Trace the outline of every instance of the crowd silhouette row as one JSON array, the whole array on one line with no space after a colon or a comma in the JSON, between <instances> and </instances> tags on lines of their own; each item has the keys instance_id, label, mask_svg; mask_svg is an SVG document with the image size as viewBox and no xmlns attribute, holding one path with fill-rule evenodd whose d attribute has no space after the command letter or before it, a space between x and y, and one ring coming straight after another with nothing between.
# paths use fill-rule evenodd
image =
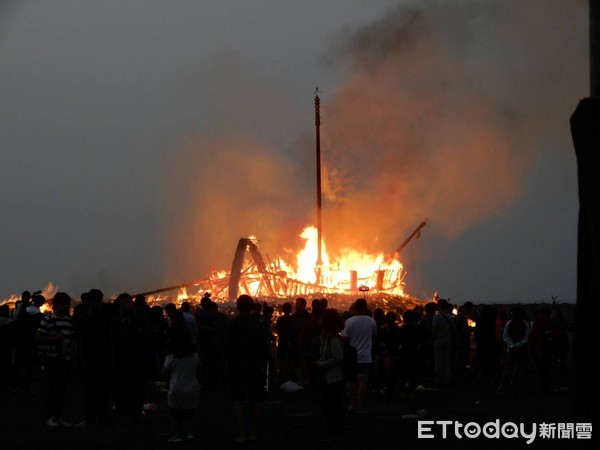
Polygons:
<instances>
[{"instance_id":1,"label":"crowd silhouette row","mask_svg":"<svg viewBox=\"0 0 600 450\"><path fill-rule=\"evenodd\" d=\"M276 306L259 302L247 295L238 296L234 315L205 293L198 305L186 302L149 306L144 296L121 295L108 302L101 291L94 288L75 301L62 291L47 299L39 292L25 292L12 308L8 304L0 305L0 384L8 395L30 395L32 380L42 377L46 383L47 427L91 426L113 422L132 423L141 422L149 386L165 386L173 430L170 442L193 440L192 421L200 400L201 388L228 391L234 412L235 442L257 441L260 436L263 400L269 387L294 387L311 392L319 403L328 431L325 441L340 441L344 434L344 416L367 413L367 401L405 399L409 401L424 389L440 389L476 378L481 403L491 396L509 393L551 392L568 385L569 325L560 308L554 311L543 305L530 318L520 305L510 311L466 302L457 308L444 298L401 311L371 308L364 298L358 299L346 310L331 309L326 298L314 298L309 305L303 297ZM83 378L83 420L74 426L63 418L66 394L74 370ZM244 408L245 402L251 404L249 415Z\"/></svg>"}]
</instances>

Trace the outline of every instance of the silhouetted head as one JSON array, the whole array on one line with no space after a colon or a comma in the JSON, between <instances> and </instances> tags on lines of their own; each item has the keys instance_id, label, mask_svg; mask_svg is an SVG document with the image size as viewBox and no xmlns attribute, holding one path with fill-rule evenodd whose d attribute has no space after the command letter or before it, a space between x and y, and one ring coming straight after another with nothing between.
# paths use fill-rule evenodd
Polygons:
<instances>
[{"instance_id":1,"label":"silhouetted head","mask_svg":"<svg viewBox=\"0 0 600 450\"><path fill-rule=\"evenodd\" d=\"M140 295L136 295L134 299L134 306L137 308L145 308L146 306L146 299L144 295L138 294Z\"/></svg>"},{"instance_id":2,"label":"silhouetted head","mask_svg":"<svg viewBox=\"0 0 600 450\"><path fill-rule=\"evenodd\" d=\"M93 288L95 289L91 289L88 293L88 297L91 302L102 302L104 298L103 292L99 289Z\"/></svg>"},{"instance_id":3,"label":"silhouetted head","mask_svg":"<svg viewBox=\"0 0 600 450\"><path fill-rule=\"evenodd\" d=\"M177 310L177 308L175 304L173 303L167 303L169 304L165 305L164 310L167 315L169 318L173 318Z\"/></svg>"},{"instance_id":4,"label":"silhouetted head","mask_svg":"<svg viewBox=\"0 0 600 450\"><path fill-rule=\"evenodd\" d=\"M511 312L512 318L514 320L524 320L525 318L525 310L522 306L518 306L513 308Z\"/></svg>"},{"instance_id":5,"label":"silhouetted head","mask_svg":"<svg viewBox=\"0 0 600 450\"><path fill-rule=\"evenodd\" d=\"M118 308L120 314L124 315L128 315L132 313L133 309L133 300L131 295L127 293L122 293L117 296L115 303Z\"/></svg>"},{"instance_id":6,"label":"silhouetted head","mask_svg":"<svg viewBox=\"0 0 600 450\"><path fill-rule=\"evenodd\" d=\"M10 313L10 309L8 304L2 304L4 305L0 305L0 317L9 317Z\"/></svg>"},{"instance_id":7,"label":"silhouetted head","mask_svg":"<svg viewBox=\"0 0 600 450\"><path fill-rule=\"evenodd\" d=\"M373 315L374 320L375 320L378 325L382 325L385 321L385 313L383 309L378 307L374 310Z\"/></svg>"},{"instance_id":8,"label":"silhouetted head","mask_svg":"<svg viewBox=\"0 0 600 450\"><path fill-rule=\"evenodd\" d=\"M418 317L417 316L413 310L406 310L403 314L403 322L406 324L413 324L417 322L418 321Z\"/></svg>"},{"instance_id":9,"label":"silhouetted head","mask_svg":"<svg viewBox=\"0 0 600 450\"><path fill-rule=\"evenodd\" d=\"M31 303L38 308L42 306L46 301L45 297L40 294L37 294L32 297Z\"/></svg>"},{"instance_id":10,"label":"silhouetted head","mask_svg":"<svg viewBox=\"0 0 600 450\"><path fill-rule=\"evenodd\" d=\"M354 312L359 315L365 315L369 313L368 308L366 300L362 298L360 298L355 301L354 306Z\"/></svg>"},{"instance_id":11,"label":"silhouetted head","mask_svg":"<svg viewBox=\"0 0 600 450\"><path fill-rule=\"evenodd\" d=\"M462 305L462 314L466 315L470 315L473 311L474 309L474 305L472 302L468 301Z\"/></svg>"},{"instance_id":12,"label":"silhouetted head","mask_svg":"<svg viewBox=\"0 0 600 450\"><path fill-rule=\"evenodd\" d=\"M202 298L200 302L200 304L201 308L206 309L209 307L212 302L212 301L210 297L210 293L205 293Z\"/></svg>"},{"instance_id":13,"label":"silhouetted head","mask_svg":"<svg viewBox=\"0 0 600 450\"><path fill-rule=\"evenodd\" d=\"M287 315L291 313L292 309L292 307L291 303L287 302L285 302L281 307L283 313Z\"/></svg>"},{"instance_id":14,"label":"silhouetted head","mask_svg":"<svg viewBox=\"0 0 600 450\"><path fill-rule=\"evenodd\" d=\"M242 294L237 298L236 303L237 310L242 314L249 314L252 310L254 302L251 296L250 296L246 294Z\"/></svg>"},{"instance_id":15,"label":"silhouetted head","mask_svg":"<svg viewBox=\"0 0 600 450\"><path fill-rule=\"evenodd\" d=\"M423 306L419 305L418 305L413 308L413 312L414 312L418 321L423 315L424 310Z\"/></svg>"},{"instance_id":16,"label":"silhouetted head","mask_svg":"<svg viewBox=\"0 0 600 450\"><path fill-rule=\"evenodd\" d=\"M59 315L68 315L71 303L71 297L67 293L63 292L57 292L54 296L52 300L52 307L54 314Z\"/></svg>"},{"instance_id":17,"label":"silhouetted head","mask_svg":"<svg viewBox=\"0 0 600 450\"><path fill-rule=\"evenodd\" d=\"M437 304L434 302L428 302L424 307L425 312L428 314L435 314L435 313L437 309Z\"/></svg>"},{"instance_id":18,"label":"silhouetted head","mask_svg":"<svg viewBox=\"0 0 600 450\"><path fill-rule=\"evenodd\" d=\"M326 332L334 334L337 334L343 329L344 325L343 321L339 313L335 309L331 308L327 308L322 313L320 321L321 329Z\"/></svg>"},{"instance_id":19,"label":"silhouetted head","mask_svg":"<svg viewBox=\"0 0 600 450\"><path fill-rule=\"evenodd\" d=\"M306 310L307 302L308 301L304 298L300 297L295 300L295 311L298 312Z\"/></svg>"},{"instance_id":20,"label":"silhouetted head","mask_svg":"<svg viewBox=\"0 0 600 450\"><path fill-rule=\"evenodd\" d=\"M448 300L442 298L438 300L437 305L437 309L440 311L444 311L446 312L450 310L450 305L448 301Z\"/></svg>"},{"instance_id":21,"label":"silhouetted head","mask_svg":"<svg viewBox=\"0 0 600 450\"><path fill-rule=\"evenodd\" d=\"M263 308L263 316L266 318L270 318L272 317L274 312L274 308L273 307L269 305L265 305Z\"/></svg>"},{"instance_id":22,"label":"silhouetted head","mask_svg":"<svg viewBox=\"0 0 600 450\"><path fill-rule=\"evenodd\" d=\"M396 313L392 311L388 311L385 316L385 320L386 324L391 325L395 323L397 319L397 315Z\"/></svg>"}]
</instances>

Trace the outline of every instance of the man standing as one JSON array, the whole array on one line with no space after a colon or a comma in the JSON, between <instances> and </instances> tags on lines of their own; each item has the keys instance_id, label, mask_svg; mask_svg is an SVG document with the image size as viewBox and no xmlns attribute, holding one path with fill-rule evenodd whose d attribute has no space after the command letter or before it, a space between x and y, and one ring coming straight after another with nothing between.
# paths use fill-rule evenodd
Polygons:
<instances>
[{"instance_id":1,"label":"man standing","mask_svg":"<svg viewBox=\"0 0 600 450\"><path fill-rule=\"evenodd\" d=\"M62 417L64 402L72 361L72 339L74 331L70 313L71 297L63 292L57 292L52 301L52 314L42 317L36 337L37 342L49 345L54 344L58 346L56 357L48 360L45 364L47 379L47 407L49 418L46 426L53 427L71 427L70 423L66 422Z\"/></svg>"},{"instance_id":2,"label":"man standing","mask_svg":"<svg viewBox=\"0 0 600 450\"><path fill-rule=\"evenodd\" d=\"M366 301L365 299L357 299L353 306L355 315L347 319L341 335L349 340L349 344L357 350L358 373L356 381L347 381L347 387L351 402L350 410L359 413L363 413L368 385L369 374L372 364L372 348L373 338L377 333L377 325L374 319L370 316Z\"/></svg>"},{"instance_id":3,"label":"man standing","mask_svg":"<svg viewBox=\"0 0 600 450\"><path fill-rule=\"evenodd\" d=\"M234 414L237 430L236 443L254 442L258 441L262 401L265 394L265 369L268 358L269 351L263 325L252 317L253 299L248 295L240 295L236 301L236 305L239 314L229 322L227 335L228 357L228 367ZM250 435L246 438L245 421L245 416L242 402L248 400L251 404L251 412Z\"/></svg>"}]
</instances>

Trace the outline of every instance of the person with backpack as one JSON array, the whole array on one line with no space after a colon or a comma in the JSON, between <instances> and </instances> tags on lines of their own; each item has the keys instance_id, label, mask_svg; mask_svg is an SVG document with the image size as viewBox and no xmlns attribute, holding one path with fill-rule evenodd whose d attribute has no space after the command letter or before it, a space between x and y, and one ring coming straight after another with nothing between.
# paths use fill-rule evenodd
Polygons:
<instances>
[{"instance_id":1,"label":"person with backpack","mask_svg":"<svg viewBox=\"0 0 600 450\"><path fill-rule=\"evenodd\" d=\"M324 438L322 442L337 442L342 439L344 428L344 372L343 368L344 348L344 343L339 333L343 328L343 322L338 312L334 309L329 308L323 311L321 318L320 355L315 364L322 374L321 409L326 420L328 428L328 436Z\"/></svg>"}]
</instances>

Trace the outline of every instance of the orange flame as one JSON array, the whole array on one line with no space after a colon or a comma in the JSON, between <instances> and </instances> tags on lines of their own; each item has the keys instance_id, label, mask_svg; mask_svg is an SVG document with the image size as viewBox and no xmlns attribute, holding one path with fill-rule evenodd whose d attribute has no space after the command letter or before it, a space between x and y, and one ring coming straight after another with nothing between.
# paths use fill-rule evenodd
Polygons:
<instances>
[{"instance_id":1,"label":"orange flame","mask_svg":"<svg viewBox=\"0 0 600 450\"><path fill-rule=\"evenodd\" d=\"M318 237L317 228L308 225L299 236L306 240L305 247L296 254L296 270L287 268L289 276L305 283L318 284L333 290L342 291L357 287L352 285L352 271L356 272L355 284L368 286L369 288L387 292L394 295L403 295L402 275L403 267L401 263L394 259L386 263L384 253L371 254L353 249L344 248L336 255L329 255L325 243L321 241L322 257L323 264L320 268L316 266L318 251Z\"/></svg>"}]
</instances>

